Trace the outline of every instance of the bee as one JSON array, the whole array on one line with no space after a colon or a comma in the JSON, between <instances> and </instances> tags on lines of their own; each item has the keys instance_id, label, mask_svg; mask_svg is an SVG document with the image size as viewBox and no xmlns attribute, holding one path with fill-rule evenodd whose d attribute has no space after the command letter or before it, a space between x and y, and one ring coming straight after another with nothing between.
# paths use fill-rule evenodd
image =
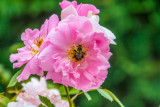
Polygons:
<instances>
[{"instance_id":1,"label":"bee","mask_svg":"<svg viewBox=\"0 0 160 107\"><path fill-rule=\"evenodd\" d=\"M80 61L83 57L84 59L85 52L83 52L82 45L78 45L77 47L78 48L74 50L74 58L77 60L75 61Z\"/></svg>"}]
</instances>

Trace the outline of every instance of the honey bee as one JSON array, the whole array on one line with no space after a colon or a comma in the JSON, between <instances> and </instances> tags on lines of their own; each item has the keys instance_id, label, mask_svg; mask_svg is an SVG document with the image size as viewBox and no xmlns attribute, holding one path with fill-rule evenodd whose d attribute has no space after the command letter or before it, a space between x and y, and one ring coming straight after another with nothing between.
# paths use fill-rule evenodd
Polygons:
<instances>
[{"instance_id":1,"label":"honey bee","mask_svg":"<svg viewBox=\"0 0 160 107\"><path fill-rule=\"evenodd\" d=\"M75 57L76 61L80 61L83 57L84 59L85 52L83 52L82 45L78 45L76 50L74 50L74 59Z\"/></svg>"}]
</instances>

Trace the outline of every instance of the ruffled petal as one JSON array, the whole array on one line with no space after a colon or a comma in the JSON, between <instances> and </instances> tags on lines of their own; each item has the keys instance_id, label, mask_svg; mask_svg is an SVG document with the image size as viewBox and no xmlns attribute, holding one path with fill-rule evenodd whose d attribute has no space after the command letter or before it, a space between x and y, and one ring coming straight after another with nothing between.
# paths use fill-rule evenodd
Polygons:
<instances>
[{"instance_id":1,"label":"ruffled petal","mask_svg":"<svg viewBox=\"0 0 160 107\"><path fill-rule=\"evenodd\" d=\"M52 65L53 61L52 56L53 55L55 51L53 50L55 50L51 44L50 46L49 46L44 49L43 50L39 55L38 58L40 60L40 64L41 68L45 71L53 71L53 63Z\"/></svg>"},{"instance_id":2,"label":"ruffled petal","mask_svg":"<svg viewBox=\"0 0 160 107\"><path fill-rule=\"evenodd\" d=\"M79 6L78 4L77 11L80 16L86 16L87 17L88 16L88 12L91 11L96 15L97 13L98 15L100 11L93 5L87 4L80 4Z\"/></svg>"},{"instance_id":3,"label":"ruffled petal","mask_svg":"<svg viewBox=\"0 0 160 107\"><path fill-rule=\"evenodd\" d=\"M116 36L108 29L102 26L102 27L104 30L106 35L105 36L111 40L111 44L117 45L116 44L116 42L114 42L114 39L116 39Z\"/></svg>"},{"instance_id":4,"label":"ruffled petal","mask_svg":"<svg viewBox=\"0 0 160 107\"><path fill-rule=\"evenodd\" d=\"M59 4L63 10L64 9L67 7L71 5L75 8L77 8L77 2L75 1L71 2L69 1L65 1L65 0L60 3Z\"/></svg>"},{"instance_id":5,"label":"ruffled petal","mask_svg":"<svg viewBox=\"0 0 160 107\"><path fill-rule=\"evenodd\" d=\"M49 32L57 26L59 22L59 19L57 15L55 14L54 14L48 19L50 20L46 19L46 20L42 26L40 32L40 36L45 37L47 36Z\"/></svg>"},{"instance_id":6,"label":"ruffled petal","mask_svg":"<svg viewBox=\"0 0 160 107\"><path fill-rule=\"evenodd\" d=\"M27 80L31 74L36 74L40 76L43 76L43 71L40 67L39 65L39 61L37 57L38 56L35 56L27 63L22 72L17 78L19 82L25 80Z\"/></svg>"},{"instance_id":7,"label":"ruffled petal","mask_svg":"<svg viewBox=\"0 0 160 107\"><path fill-rule=\"evenodd\" d=\"M11 54L10 56L10 60L13 64L14 62L13 67L13 68L20 67L29 61L33 56L30 51L31 50L29 50L25 47L18 49L19 53L15 54ZM18 62L15 62L16 61Z\"/></svg>"},{"instance_id":8,"label":"ruffled petal","mask_svg":"<svg viewBox=\"0 0 160 107\"><path fill-rule=\"evenodd\" d=\"M23 34L22 32L21 39L23 42L24 40L24 44L29 47L30 47L31 44L35 42L34 41L39 35L39 30L37 29L32 30L28 28L28 30L27 28Z\"/></svg>"},{"instance_id":9,"label":"ruffled petal","mask_svg":"<svg viewBox=\"0 0 160 107\"><path fill-rule=\"evenodd\" d=\"M49 33L48 37L50 42L57 46L58 47L64 50L67 50L68 47L72 45L71 44L75 41L76 37L76 34L77 36L75 29L74 31L75 28L67 26L69 25L64 23L60 25L57 27L57 29L59 32L54 31L50 33Z\"/></svg>"},{"instance_id":10,"label":"ruffled petal","mask_svg":"<svg viewBox=\"0 0 160 107\"><path fill-rule=\"evenodd\" d=\"M62 10L61 15L61 19L63 19L70 15L73 15L78 16L77 10L71 5Z\"/></svg>"}]
</instances>

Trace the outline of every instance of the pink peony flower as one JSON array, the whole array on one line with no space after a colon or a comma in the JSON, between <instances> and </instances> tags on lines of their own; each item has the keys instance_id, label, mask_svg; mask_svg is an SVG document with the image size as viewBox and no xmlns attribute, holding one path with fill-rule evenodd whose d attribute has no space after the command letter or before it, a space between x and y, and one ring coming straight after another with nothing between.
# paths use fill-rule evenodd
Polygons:
<instances>
[{"instance_id":1,"label":"pink peony flower","mask_svg":"<svg viewBox=\"0 0 160 107\"><path fill-rule=\"evenodd\" d=\"M82 3L79 5L78 6L76 1L71 2L69 1L62 1L60 4L60 5L62 9L61 15L61 19L63 19L69 16L69 15L82 16L88 17L90 20L95 20L98 24L99 22L99 16L96 14L99 14L100 11L93 5L89 4L82 4ZM114 41L115 37L116 38L114 34L108 29L102 26L101 25L102 29L106 30L105 31L105 36L110 39L111 43L112 44L116 44Z\"/></svg>"},{"instance_id":2,"label":"pink peony flower","mask_svg":"<svg viewBox=\"0 0 160 107\"><path fill-rule=\"evenodd\" d=\"M25 92L20 93L17 98L17 102L12 102L8 104L8 107L15 107L13 106L17 107L19 104L19 107L23 107L21 106L28 107L38 107L41 103L42 105L42 103L39 98L39 95L47 97L51 102L52 103L56 106L54 107L69 107L69 105L67 101L61 100L61 97L59 91L56 89L47 89L45 78L41 78L40 81L35 78L31 78L31 82L26 83L28 84L23 84L23 89L21 89Z\"/></svg>"},{"instance_id":3,"label":"pink peony flower","mask_svg":"<svg viewBox=\"0 0 160 107\"><path fill-rule=\"evenodd\" d=\"M50 20L46 20L44 24L42 26L40 31L37 29L32 30L30 29L26 29L24 33L22 33L21 38L25 45L23 48L18 49L18 53L16 54L11 54L10 59L10 60L13 64L13 68L20 67L25 64L26 64L22 72L18 78L17 78L19 82L24 80L28 79L28 77L32 74L36 74L40 76L43 76L43 71L39 65L39 61L38 58L37 58L42 49L46 46L48 45L44 42L49 32L53 29L58 25L59 20L57 15L53 15L48 19Z\"/></svg>"},{"instance_id":4,"label":"pink peony flower","mask_svg":"<svg viewBox=\"0 0 160 107\"><path fill-rule=\"evenodd\" d=\"M87 91L91 89L96 89L100 87L100 86L104 81L107 75L107 70L110 66L109 62L108 61L111 55L110 51L109 53L110 48L109 47L110 41L109 39L105 37L106 32L105 31L96 21L92 20L90 20L86 17L84 17L71 15L61 21L55 30L52 30L48 35L48 41L51 43L47 47L43 49L43 51L39 54L38 58L40 59L40 64L43 70L48 71L46 78L48 79L52 79L54 83L58 83L63 84L66 86L71 86L84 91Z\"/></svg>"}]
</instances>

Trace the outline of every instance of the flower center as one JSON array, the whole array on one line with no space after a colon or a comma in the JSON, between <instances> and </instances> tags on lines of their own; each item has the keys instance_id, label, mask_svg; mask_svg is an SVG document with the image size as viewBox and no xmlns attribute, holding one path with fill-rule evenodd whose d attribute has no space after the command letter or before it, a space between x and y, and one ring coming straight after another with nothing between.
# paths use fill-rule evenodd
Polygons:
<instances>
[{"instance_id":1,"label":"flower center","mask_svg":"<svg viewBox=\"0 0 160 107\"><path fill-rule=\"evenodd\" d=\"M83 49L85 48L81 45L76 45L78 46L72 46L70 50L68 51L69 55L69 59L71 59L75 62L81 61L85 56L86 54L86 50Z\"/></svg>"},{"instance_id":2,"label":"flower center","mask_svg":"<svg viewBox=\"0 0 160 107\"><path fill-rule=\"evenodd\" d=\"M44 41L44 39L40 37L38 37L34 42L30 49L32 51L34 55L38 53L41 46Z\"/></svg>"},{"instance_id":3,"label":"flower center","mask_svg":"<svg viewBox=\"0 0 160 107\"><path fill-rule=\"evenodd\" d=\"M39 49L42 44L44 40L43 39L39 37L37 41L35 42L35 46L36 44Z\"/></svg>"}]
</instances>

